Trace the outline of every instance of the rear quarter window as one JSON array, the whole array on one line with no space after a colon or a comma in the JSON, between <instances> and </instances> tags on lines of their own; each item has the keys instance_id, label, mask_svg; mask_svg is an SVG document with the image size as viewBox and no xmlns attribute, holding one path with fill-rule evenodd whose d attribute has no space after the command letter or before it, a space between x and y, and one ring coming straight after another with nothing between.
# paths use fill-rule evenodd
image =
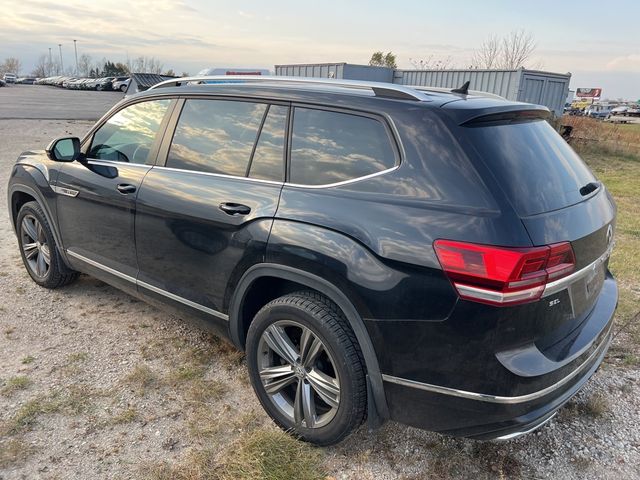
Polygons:
<instances>
[{"instance_id":1,"label":"rear quarter window","mask_svg":"<svg viewBox=\"0 0 640 480\"><path fill-rule=\"evenodd\" d=\"M297 107L294 112L293 128L291 148L290 183L309 185L326 185L354 179L386 170L396 165L396 155L388 133L382 122L374 118L354 114Z\"/></svg>"}]
</instances>

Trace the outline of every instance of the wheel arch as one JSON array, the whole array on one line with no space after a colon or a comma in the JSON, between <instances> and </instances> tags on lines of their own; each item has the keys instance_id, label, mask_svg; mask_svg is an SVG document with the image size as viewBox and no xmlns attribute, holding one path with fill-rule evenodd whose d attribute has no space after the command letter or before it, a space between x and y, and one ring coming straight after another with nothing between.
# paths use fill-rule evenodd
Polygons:
<instances>
[{"instance_id":1,"label":"wheel arch","mask_svg":"<svg viewBox=\"0 0 640 480\"><path fill-rule=\"evenodd\" d=\"M328 297L341 309L354 332L361 349L367 371L368 395L368 407L369 425L373 427L378 426L382 420L389 418L382 377L377 357L372 343L363 321L353 304L335 285L323 278L305 271L284 265L267 263L254 266L247 270L238 283L229 306L229 334L232 341L238 348L245 350L246 332L245 317L243 309L252 286L261 279L274 278L279 279L317 291Z\"/></svg>"}]
</instances>

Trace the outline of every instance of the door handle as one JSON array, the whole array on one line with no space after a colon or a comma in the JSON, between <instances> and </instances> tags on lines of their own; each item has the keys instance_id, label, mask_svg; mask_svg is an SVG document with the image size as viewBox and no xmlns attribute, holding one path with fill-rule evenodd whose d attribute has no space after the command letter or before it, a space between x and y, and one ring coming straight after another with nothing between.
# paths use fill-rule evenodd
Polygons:
<instances>
[{"instance_id":1,"label":"door handle","mask_svg":"<svg viewBox=\"0 0 640 480\"><path fill-rule=\"evenodd\" d=\"M232 216L239 215L246 215L250 213L251 209L250 207L242 204L228 202L226 203L221 203L219 206L220 210L221 210L227 214Z\"/></svg>"},{"instance_id":2,"label":"door handle","mask_svg":"<svg viewBox=\"0 0 640 480\"><path fill-rule=\"evenodd\" d=\"M137 190L135 185L127 184L117 184L117 189L120 193L125 194L133 193Z\"/></svg>"}]
</instances>

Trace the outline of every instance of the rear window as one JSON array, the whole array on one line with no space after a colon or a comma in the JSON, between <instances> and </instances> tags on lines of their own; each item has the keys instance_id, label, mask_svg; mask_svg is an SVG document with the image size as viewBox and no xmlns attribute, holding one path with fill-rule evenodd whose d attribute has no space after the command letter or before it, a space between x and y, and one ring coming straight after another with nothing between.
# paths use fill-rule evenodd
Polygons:
<instances>
[{"instance_id":1,"label":"rear window","mask_svg":"<svg viewBox=\"0 0 640 480\"><path fill-rule=\"evenodd\" d=\"M579 190L588 183L595 181L595 177L581 159L544 119L528 122L487 126L467 127L466 130L472 141L473 147L477 150L500 184L517 212L521 217L559 209L578 203L584 199Z\"/></svg>"}]
</instances>

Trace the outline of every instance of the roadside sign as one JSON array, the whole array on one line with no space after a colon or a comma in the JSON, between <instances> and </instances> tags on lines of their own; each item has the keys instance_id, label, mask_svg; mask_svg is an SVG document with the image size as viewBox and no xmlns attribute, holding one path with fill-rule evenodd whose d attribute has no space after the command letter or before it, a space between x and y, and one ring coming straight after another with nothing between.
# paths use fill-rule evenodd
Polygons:
<instances>
[{"instance_id":1,"label":"roadside sign","mask_svg":"<svg viewBox=\"0 0 640 480\"><path fill-rule=\"evenodd\" d=\"M601 97L602 88L577 88L576 92L576 96L579 97L591 97L589 98Z\"/></svg>"}]
</instances>

